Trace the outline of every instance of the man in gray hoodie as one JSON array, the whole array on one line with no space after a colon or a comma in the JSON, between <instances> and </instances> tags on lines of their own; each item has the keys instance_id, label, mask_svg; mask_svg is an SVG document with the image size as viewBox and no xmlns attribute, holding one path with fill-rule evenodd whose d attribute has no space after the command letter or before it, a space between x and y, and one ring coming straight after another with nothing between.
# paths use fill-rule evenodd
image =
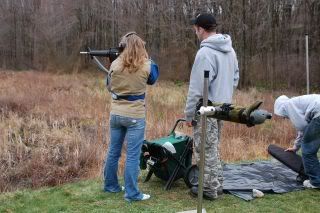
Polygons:
<instances>
[{"instance_id":1,"label":"man in gray hoodie","mask_svg":"<svg viewBox=\"0 0 320 213\"><path fill-rule=\"evenodd\" d=\"M296 152L302 147L302 158L305 171L309 178L310 179L303 182L304 187L309 188L320 188L320 164L316 153L320 150L320 94L312 94L310 95L306 95L289 98L287 96L283 95L277 98L274 105L274 114L289 119L296 129L297 131L297 137L294 143L293 147L286 149L286 151Z\"/></svg>"},{"instance_id":2,"label":"man in gray hoodie","mask_svg":"<svg viewBox=\"0 0 320 213\"><path fill-rule=\"evenodd\" d=\"M231 103L234 89L237 87L239 79L239 69L236 54L232 46L232 42L229 35L215 33L217 25L215 18L210 14L199 14L192 22L196 35L201 43L192 68L188 93L185 110L185 115L188 127L192 127L192 120L196 120L198 124L194 126L193 133L195 145L195 155L198 164L200 157L200 141L201 129L199 116L195 116L196 106L198 102L203 96L204 70L210 71L209 76L209 80L208 97L210 101L221 103ZM222 192L223 179L219 153L219 146L220 134L222 125L221 121L212 118L208 118L207 123L207 140L205 146L204 188L204 193L203 195L205 199L213 200L217 198ZM196 196L198 189L194 186L190 193Z\"/></svg>"}]
</instances>

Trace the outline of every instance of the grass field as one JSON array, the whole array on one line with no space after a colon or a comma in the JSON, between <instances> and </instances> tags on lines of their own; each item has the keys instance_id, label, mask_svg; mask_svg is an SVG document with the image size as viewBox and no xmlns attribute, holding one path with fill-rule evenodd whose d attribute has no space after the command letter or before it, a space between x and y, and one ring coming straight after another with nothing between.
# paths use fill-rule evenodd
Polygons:
<instances>
[{"instance_id":1,"label":"grass field","mask_svg":"<svg viewBox=\"0 0 320 213\"><path fill-rule=\"evenodd\" d=\"M164 183L157 178L153 177L150 182L144 184L140 183L141 190L152 195L151 200L129 203L123 199L123 192L114 194L108 193L104 193L101 188L102 182L98 180L83 181L72 184L67 184L62 186L35 190L26 190L0 195L0 212L4 212L8 213L15 212L109 212L120 213L124 212L141 213L156 213L163 212L168 213L196 209L197 207L197 199L190 196L186 187L183 181L177 181L169 192L163 189ZM281 212L285 213L290 212L320 212L319 197L319 190L302 190L304 191L293 192L280 195L278 194L268 194L263 197L247 202L229 194L225 194L217 200L213 201L204 200L203 207L209 212Z\"/></svg>"},{"instance_id":2,"label":"grass field","mask_svg":"<svg viewBox=\"0 0 320 213\"><path fill-rule=\"evenodd\" d=\"M0 71L0 193L0 212L140 212L175 212L196 209L197 201L188 194L189 191L182 180L176 182L170 192L163 190L164 183L154 176L149 183L139 183L143 192L151 194L152 198L144 202L127 203L123 198L123 193L111 194L102 192L101 174L109 139L108 132L108 125L110 101L110 97L105 88L103 76L99 73L65 74L58 74L30 71L20 72ZM295 132L290 123L283 119L274 118L261 125L250 128L242 125L225 122L222 134L221 149L221 157L224 162L249 161L269 158L266 149L271 142L286 148L295 137ZM228 194L215 201L204 201L203 205L208 212L320 212L319 197L319 190L304 190L280 195L266 195L262 198L247 202ZM176 119L183 117L183 113L188 87L187 83L159 81L157 85L148 88L147 99L147 118L146 139L152 139L162 137L168 134ZM262 108L272 112L274 99L283 92L260 91L253 88L245 90L236 91L233 102L239 105L246 106L257 100L264 101ZM180 125L177 130L192 135L192 129ZM121 159L119 173L123 173L124 158Z\"/></svg>"}]
</instances>

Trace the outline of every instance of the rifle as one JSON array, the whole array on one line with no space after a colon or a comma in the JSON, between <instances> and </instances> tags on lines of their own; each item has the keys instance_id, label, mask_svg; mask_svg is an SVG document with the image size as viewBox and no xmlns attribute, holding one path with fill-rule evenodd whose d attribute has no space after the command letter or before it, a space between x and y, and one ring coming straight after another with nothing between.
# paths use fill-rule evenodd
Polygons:
<instances>
[{"instance_id":1,"label":"rifle","mask_svg":"<svg viewBox=\"0 0 320 213\"><path fill-rule=\"evenodd\" d=\"M122 50L121 48L110 48L106 50L92 50L88 47L87 46L87 51L81 51L80 54L82 54L89 55L91 58L101 71L106 72L108 75L109 71L102 63L101 63L97 57L105 57L109 58L110 63L111 63L121 54Z\"/></svg>"}]
</instances>

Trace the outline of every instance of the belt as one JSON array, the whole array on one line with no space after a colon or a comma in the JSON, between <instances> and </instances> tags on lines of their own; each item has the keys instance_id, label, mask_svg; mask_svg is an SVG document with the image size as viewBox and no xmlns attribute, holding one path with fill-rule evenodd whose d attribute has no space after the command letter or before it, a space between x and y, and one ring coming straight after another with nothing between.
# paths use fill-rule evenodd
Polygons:
<instances>
[{"instance_id":1,"label":"belt","mask_svg":"<svg viewBox=\"0 0 320 213\"><path fill-rule=\"evenodd\" d=\"M117 95L113 93L112 92L112 96L113 100L118 100L123 99L129 101L144 100L145 98L145 93L141 95Z\"/></svg>"}]
</instances>

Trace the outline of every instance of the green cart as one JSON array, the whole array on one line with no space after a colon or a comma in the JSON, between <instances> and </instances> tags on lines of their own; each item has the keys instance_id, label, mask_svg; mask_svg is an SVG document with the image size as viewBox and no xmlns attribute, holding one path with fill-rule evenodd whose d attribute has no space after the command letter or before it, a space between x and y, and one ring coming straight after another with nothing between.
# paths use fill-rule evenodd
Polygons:
<instances>
[{"instance_id":1,"label":"green cart","mask_svg":"<svg viewBox=\"0 0 320 213\"><path fill-rule=\"evenodd\" d=\"M192 162L193 142L192 138L187 135L176 134L175 130L179 122L184 122L184 119L178 119L173 128L168 136L157 139L150 141L145 140L142 148L142 152L140 158L140 169L146 169L149 164L149 171L146 178L144 182L149 181L153 173L157 177L165 181L166 181L165 190L169 190L171 187L173 182L181 178L185 178L186 171L191 167Z\"/></svg>"}]
</instances>

